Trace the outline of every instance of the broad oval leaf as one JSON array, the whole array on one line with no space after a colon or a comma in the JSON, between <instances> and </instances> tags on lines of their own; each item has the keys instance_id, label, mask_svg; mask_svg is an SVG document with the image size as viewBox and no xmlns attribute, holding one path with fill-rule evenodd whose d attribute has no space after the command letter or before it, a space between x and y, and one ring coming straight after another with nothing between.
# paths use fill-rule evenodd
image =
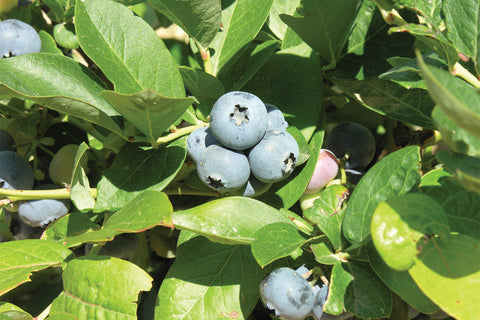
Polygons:
<instances>
[{"instance_id":1,"label":"broad oval leaf","mask_svg":"<svg viewBox=\"0 0 480 320\"><path fill-rule=\"evenodd\" d=\"M338 315L342 313L345 308L344 299L347 289L352 281L353 279L353 275L344 269L347 267L339 261L338 261L333 265L330 281L328 298L324 306L325 311L331 314Z\"/></svg>"},{"instance_id":2,"label":"broad oval leaf","mask_svg":"<svg viewBox=\"0 0 480 320\"><path fill-rule=\"evenodd\" d=\"M38 271L51 267L56 267L60 266L69 259L73 258L73 253L60 244L51 241L32 239L11 241L0 243L0 296L15 288L23 283L28 282L32 273Z\"/></svg>"},{"instance_id":3,"label":"broad oval leaf","mask_svg":"<svg viewBox=\"0 0 480 320\"><path fill-rule=\"evenodd\" d=\"M161 286L155 310L155 319L161 320L166 319L214 320L219 319L246 319L253 310L259 299L259 284L265 273L258 265L252 255L249 246L241 245L227 245L212 242L200 235L182 242L177 249L177 258L169 270Z\"/></svg>"},{"instance_id":4,"label":"broad oval leaf","mask_svg":"<svg viewBox=\"0 0 480 320\"><path fill-rule=\"evenodd\" d=\"M254 199L243 197L227 197L220 199L211 201L187 210L174 212L172 216L174 226L179 229L192 231L198 234L206 236L213 241L230 244L234 243L245 244L249 244L255 240L255 235L257 231L264 226L272 223L279 222L287 223L296 226L293 222L284 215L280 214L278 210Z\"/></svg>"},{"instance_id":5,"label":"broad oval leaf","mask_svg":"<svg viewBox=\"0 0 480 320\"><path fill-rule=\"evenodd\" d=\"M132 11L124 5L111 0L89 0L85 1L77 0L75 10L75 21L76 33L82 49L98 66L115 86L115 91L126 94L136 93L147 89L151 89L165 96L172 97L184 97L185 93L182 80L171 55L163 42L155 33L148 23L139 17L135 17Z\"/></svg>"},{"instance_id":6,"label":"broad oval leaf","mask_svg":"<svg viewBox=\"0 0 480 320\"><path fill-rule=\"evenodd\" d=\"M147 291L151 289L153 279L143 270L134 264L121 259L105 256L86 256L72 260L68 263L62 275L63 285L63 292L53 301L50 311L52 317L59 313L58 317L67 315L76 317L78 319L137 319L136 312L140 291Z\"/></svg>"},{"instance_id":7,"label":"broad oval leaf","mask_svg":"<svg viewBox=\"0 0 480 320\"><path fill-rule=\"evenodd\" d=\"M379 203L391 197L398 195L405 194L415 187L419 183L420 177L420 158L419 147L415 146L410 146L394 152L388 155L368 170L357 185L348 202L343 224L343 233L347 240L354 244L364 243L370 235L370 226L373 213Z\"/></svg>"},{"instance_id":8,"label":"broad oval leaf","mask_svg":"<svg viewBox=\"0 0 480 320\"><path fill-rule=\"evenodd\" d=\"M449 231L449 225L447 216L440 204L428 196L421 194L413 193L390 198L378 205L373 214L371 221L371 230L373 242L378 251L388 266L397 271L406 271L413 265L416 255L419 255L418 243L422 238L442 234L444 234Z\"/></svg>"},{"instance_id":9,"label":"broad oval leaf","mask_svg":"<svg viewBox=\"0 0 480 320\"><path fill-rule=\"evenodd\" d=\"M451 234L446 237L438 238L432 238L427 244L423 246L422 254L415 259L415 265L408 271L421 290L434 302L440 306L445 311L456 319L472 319L472 315L476 315L480 314L480 305L478 302L478 295L480 291L480 241L461 234Z\"/></svg>"}]
</instances>

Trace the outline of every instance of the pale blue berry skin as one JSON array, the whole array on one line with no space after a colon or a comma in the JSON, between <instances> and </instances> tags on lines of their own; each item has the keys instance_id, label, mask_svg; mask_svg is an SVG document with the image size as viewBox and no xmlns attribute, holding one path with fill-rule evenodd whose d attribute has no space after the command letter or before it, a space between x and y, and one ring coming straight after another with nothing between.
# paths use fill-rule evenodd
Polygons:
<instances>
[{"instance_id":1,"label":"pale blue berry skin","mask_svg":"<svg viewBox=\"0 0 480 320\"><path fill-rule=\"evenodd\" d=\"M215 103L210 114L210 126L213 134L222 144L229 148L236 150L245 150L251 147L260 141L266 132L268 124L268 119L267 110L264 103L256 96L250 93L239 91L232 91L221 96Z\"/></svg>"},{"instance_id":2,"label":"pale blue berry skin","mask_svg":"<svg viewBox=\"0 0 480 320\"><path fill-rule=\"evenodd\" d=\"M70 208L70 201L66 199L59 200L55 199L44 199L40 200L32 200L24 201L19 204L18 211L19 216L24 223L32 227L46 227L51 222L67 214ZM57 185L49 184L35 188L39 190L57 189Z\"/></svg>"},{"instance_id":3,"label":"pale blue berry skin","mask_svg":"<svg viewBox=\"0 0 480 320\"><path fill-rule=\"evenodd\" d=\"M41 40L35 29L31 26L19 20L13 19L8 19L0 22L0 58L5 58L30 53L41 52Z\"/></svg>"},{"instance_id":4,"label":"pale blue berry skin","mask_svg":"<svg viewBox=\"0 0 480 320\"><path fill-rule=\"evenodd\" d=\"M0 187L2 188L22 190L27 190L32 188L34 183L34 175L33 170L28 161L24 157L17 153L9 150L0 151Z\"/></svg>"},{"instance_id":5,"label":"pale blue berry skin","mask_svg":"<svg viewBox=\"0 0 480 320\"><path fill-rule=\"evenodd\" d=\"M279 108L272 104L266 103L265 102L266 109L267 107L268 123L267 130L273 130L284 131L289 125L287 121L285 119L283 114L280 110Z\"/></svg>"},{"instance_id":6,"label":"pale blue berry skin","mask_svg":"<svg viewBox=\"0 0 480 320\"><path fill-rule=\"evenodd\" d=\"M328 293L328 285L323 285L315 294L315 299L312 311L314 319L316 320L320 320L322 318L323 314L323 307L326 301Z\"/></svg>"},{"instance_id":7,"label":"pale blue berry skin","mask_svg":"<svg viewBox=\"0 0 480 320\"><path fill-rule=\"evenodd\" d=\"M372 161L375 154L376 145L374 136L368 129L359 123L351 122L346 122L338 125L328 134L325 144L325 147L334 153L338 159L344 158L345 154L349 154L349 157L345 164L345 168L350 169L363 169Z\"/></svg>"},{"instance_id":8,"label":"pale blue berry skin","mask_svg":"<svg viewBox=\"0 0 480 320\"><path fill-rule=\"evenodd\" d=\"M254 197L262 194L266 192L270 188L272 184L270 183L266 183L259 180L252 175L251 175L248 180L243 193L243 196L248 197Z\"/></svg>"},{"instance_id":9,"label":"pale blue berry skin","mask_svg":"<svg viewBox=\"0 0 480 320\"><path fill-rule=\"evenodd\" d=\"M247 183L250 175L250 168L248 159L243 152L228 149L222 146L216 145L211 145L204 150L197 164L197 172L200 179L209 187L220 192L239 189Z\"/></svg>"},{"instance_id":10,"label":"pale blue berry skin","mask_svg":"<svg viewBox=\"0 0 480 320\"><path fill-rule=\"evenodd\" d=\"M273 183L284 179L292 173L296 165L299 154L299 147L294 137L286 131L267 131L267 132L262 140L250 150L249 158L252 174L261 181L268 183Z\"/></svg>"},{"instance_id":11,"label":"pale blue berry skin","mask_svg":"<svg viewBox=\"0 0 480 320\"><path fill-rule=\"evenodd\" d=\"M275 270L268 274L260 283L260 295L267 308L275 311L275 315L282 319L291 320L295 319L298 320L303 319L311 313L315 299L313 290L309 283L304 279L300 273L291 269L286 267L282 267Z\"/></svg>"},{"instance_id":12,"label":"pale blue berry skin","mask_svg":"<svg viewBox=\"0 0 480 320\"><path fill-rule=\"evenodd\" d=\"M6 131L2 129L0 129L0 151L8 150L12 150L12 145L14 144L14 140L12 136Z\"/></svg>"},{"instance_id":13,"label":"pale blue berry skin","mask_svg":"<svg viewBox=\"0 0 480 320\"><path fill-rule=\"evenodd\" d=\"M209 146L215 144L220 144L220 143L211 132L211 129L208 127L203 127L197 129L190 134L187 140L187 151L192 160L196 163L198 162L203 151Z\"/></svg>"}]
</instances>

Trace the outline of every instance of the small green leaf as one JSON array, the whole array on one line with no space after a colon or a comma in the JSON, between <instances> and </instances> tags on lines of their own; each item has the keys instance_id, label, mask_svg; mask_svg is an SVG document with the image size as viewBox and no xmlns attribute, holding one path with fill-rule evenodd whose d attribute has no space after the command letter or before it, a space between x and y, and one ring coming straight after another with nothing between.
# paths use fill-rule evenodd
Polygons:
<instances>
[{"instance_id":1,"label":"small green leaf","mask_svg":"<svg viewBox=\"0 0 480 320\"><path fill-rule=\"evenodd\" d=\"M353 280L347 289L345 296L345 306L347 311L353 313L358 317L369 319L376 318L389 317L392 307L392 300L390 291L380 279L376 275L368 263L364 262L350 261L346 266L346 268L353 278Z\"/></svg>"},{"instance_id":2,"label":"small green leaf","mask_svg":"<svg viewBox=\"0 0 480 320\"><path fill-rule=\"evenodd\" d=\"M198 42L203 48L207 48L219 30L221 23L221 0L190 0L186 1L166 0L148 0L148 3L157 11L163 14L180 27L192 38Z\"/></svg>"},{"instance_id":3,"label":"small green leaf","mask_svg":"<svg viewBox=\"0 0 480 320\"><path fill-rule=\"evenodd\" d=\"M419 147L415 146L410 146L394 152L388 155L368 170L357 185L350 198L348 204L345 214L343 225L343 233L347 240L354 244L364 243L370 235L370 227L372 215L378 204L387 199L395 196L407 193L419 183L420 177L420 158Z\"/></svg>"},{"instance_id":4,"label":"small green leaf","mask_svg":"<svg viewBox=\"0 0 480 320\"><path fill-rule=\"evenodd\" d=\"M371 267L382 281L394 292L415 309L423 313L430 314L438 311L439 307L432 302L418 287L408 272L409 271L398 271L394 270L387 265L382 258L375 247L372 241L367 244L368 250L368 256Z\"/></svg>"},{"instance_id":5,"label":"small green leaf","mask_svg":"<svg viewBox=\"0 0 480 320\"><path fill-rule=\"evenodd\" d=\"M347 51L350 53L353 53L360 56L364 54L364 49L366 41L368 38L368 31L375 12L376 7L375 2L371 1L361 1L361 6L358 12L350 35L348 39L348 47Z\"/></svg>"},{"instance_id":6,"label":"small green leaf","mask_svg":"<svg viewBox=\"0 0 480 320\"><path fill-rule=\"evenodd\" d=\"M345 309L344 300L345 294L349 286L353 280L353 276L345 270L344 264L338 260L333 266L331 276L329 288L329 292L327 300L324 306L325 311L331 314L338 315L342 313Z\"/></svg>"},{"instance_id":7,"label":"small green leaf","mask_svg":"<svg viewBox=\"0 0 480 320\"><path fill-rule=\"evenodd\" d=\"M60 241L65 239L69 237L77 236L90 231L100 229L99 225L90 221L90 220L87 214L78 212L73 212L56 220L48 226L43 235L42 234L42 239L54 241Z\"/></svg>"},{"instance_id":8,"label":"small green leaf","mask_svg":"<svg viewBox=\"0 0 480 320\"><path fill-rule=\"evenodd\" d=\"M123 147L118 154L109 169L103 172L103 176L97 186L98 194L95 210L96 212L111 211L121 208L129 201L137 195L145 190L151 190L162 191L176 175L180 169L186 157L186 147L185 149L186 137L173 142L163 148L144 150L133 144L128 144Z\"/></svg>"},{"instance_id":9,"label":"small green leaf","mask_svg":"<svg viewBox=\"0 0 480 320\"><path fill-rule=\"evenodd\" d=\"M255 240L255 235L257 231L264 226L272 223L279 222L287 223L295 226L292 221L285 216L280 214L277 210L257 200L244 197L227 197L220 199L211 201L187 210L174 212L172 216L174 226L179 229L192 231L198 234L204 235L213 241L230 244L249 244Z\"/></svg>"},{"instance_id":10,"label":"small green leaf","mask_svg":"<svg viewBox=\"0 0 480 320\"><path fill-rule=\"evenodd\" d=\"M0 243L0 296L26 282L30 281L30 277L32 273L38 271L51 267L57 267L73 256L72 252L61 245L50 241L33 239L11 241Z\"/></svg>"},{"instance_id":11,"label":"small green leaf","mask_svg":"<svg viewBox=\"0 0 480 320\"><path fill-rule=\"evenodd\" d=\"M426 81L429 92L433 99L445 114L449 117L454 120L457 125L465 130L478 139L480 139L480 130L478 130L478 123L480 123L480 95L475 92L474 88L470 86L462 80L454 77L448 72L425 64L420 55L417 56L423 77Z\"/></svg>"},{"instance_id":12,"label":"small green leaf","mask_svg":"<svg viewBox=\"0 0 480 320\"><path fill-rule=\"evenodd\" d=\"M445 311L456 319L472 319L472 315L476 315L480 314L480 304L478 304L478 294L480 290L480 241L461 234L452 234L441 238L432 238L423 248L422 253L416 258L413 267L408 271L421 290L434 302L440 306Z\"/></svg>"},{"instance_id":13,"label":"small green leaf","mask_svg":"<svg viewBox=\"0 0 480 320\"><path fill-rule=\"evenodd\" d=\"M143 270L134 264L124 260L105 256L87 256L72 260L67 265L62 275L63 291L53 302L49 314L57 317L66 315L73 316L79 319L90 319L100 317L104 319L137 319L136 312L140 291L147 291L151 289L153 279Z\"/></svg>"},{"instance_id":14,"label":"small green leaf","mask_svg":"<svg viewBox=\"0 0 480 320\"><path fill-rule=\"evenodd\" d=\"M320 263L323 264L331 265L335 264L340 261L346 262L346 260L341 257L341 253L340 255L336 254L333 253L326 243L322 242L316 244L312 244L310 247L315 257L315 260Z\"/></svg>"},{"instance_id":15,"label":"small green leaf","mask_svg":"<svg viewBox=\"0 0 480 320\"><path fill-rule=\"evenodd\" d=\"M90 193L90 186L88 178L85 173L84 169L81 165L83 156L86 156L85 152L87 151L88 147L86 143L82 142L79 146L75 156L74 166L71 185L71 199L74 204L80 211L88 209L93 209L95 205L95 200Z\"/></svg>"},{"instance_id":16,"label":"small green leaf","mask_svg":"<svg viewBox=\"0 0 480 320\"><path fill-rule=\"evenodd\" d=\"M40 30L39 33L40 38L42 43L42 47L41 52L45 52L53 54L58 54L63 55L63 52L58 48L56 43L53 37L48 33L44 30Z\"/></svg>"},{"instance_id":17,"label":"small green leaf","mask_svg":"<svg viewBox=\"0 0 480 320\"><path fill-rule=\"evenodd\" d=\"M210 44L213 51L211 58L212 66L212 74L217 75L227 70L241 55L243 51L247 48L249 43L253 40L267 19L273 0L265 0L260 2L253 0L238 0L228 4L226 8L224 7L222 13L222 27L221 32L217 32L216 36Z\"/></svg>"},{"instance_id":18,"label":"small green leaf","mask_svg":"<svg viewBox=\"0 0 480 320\"><path fill-rule=\"evenodd\" d=\"M77 49L79 46L79 42L74 30L74 24L70 23L62 22L63 23L55 24L53 34L57 43L62 47L69 49Z\"/></svg>"},{"instance_id":19,"label":"small green leaf","mask_svg":"<svg viewBox=\"0 0 480 320\"><path fill-rule=\"evenodd\" d=\"M151 89L164 96L171 97L185 97L185 92L181 77L170 53L161 39L157 36L152 28L143 19L134 16L133 12L125 6L112 0L89 0L85 1L77 0L75 8L75 21L76 33L82 49L98 66L114 85L117 92L127 94L133 94L147 89Z\"/></svg>"},{"instance_id":20,"label":"small green leaf","mask_svg":"<svg viewBox=\"0 0 480 320\"><path fill-rule=\"evenodd\" d=\"M378 251L388 266L397 271L406 271L413 265L415 257L419 254L418 243L423 237L446 234L449 230L449 226L448 219L441 205L431 198L423 194L412 193L395 197L391 197L378 205L373 214L371 221L371 230L373 242Z\"/></svg>"},{"instance_id":21,"label":"small green leaf","mask_svg":"<svg viewBox=\"0 0 480 320\"><path fill-rule=\"evenodd\" d=\"M123 208L112 214L100 229L87 231L78 235L72 235L67 237L62 243L68 247L77 246L83 243L95 243L113 240L116 235L127 232L130 233L137 233L154 227L158 225L172 226L171 214L173 210L172 206L166 194L160 192L147 190L140 194L124 205Z\"/></svg>"},{"instance_id":22,"label":"small green leaf","mask_svg":"<svg viewBox=\"0 0 480 320\"><path fill-rule=\"evenodd\" d=\"M345 212L345 201L349 194L347 189L341 185L333 185L326 188L321 194L319 198L314 201L314 205L304 211L305 218L317 225L320 230L326 235L332 244L335 250L342 250L343 247L342 242L342 224Z\"/></svg>"},{"instance_id":23,"label":"small green leaf","mask_svg":"<svg viewBox=\"0 0 480 320\"><path fill-rule=\"evenodd\" d=\"M33 320L33 318L30 314L13 304L6 302L0 302L0 316L2 316L6 317L5 320ZM4 320L1 317L0 318L0 319Z\"/></svg>"},{"instance_id":24,"label":"small green leaf","mask_svg":"<svg viewBox=\"0 0 480 320\"><path fill-rule=\"evenodd\" d=\"M143 133L153 145L156 145L156 139L162 135L187 109L193 102L194 98L171 98L163 96L152 90L149 89L144 91L133 94L122 94L112 91L104 91L103 96L111 103L114 108Z\"/></svg>"},{"instance_id":25,"label":"small green leaf","mask_svg":"<svg viewBox=\"0 0 480 320\"><path fill-rule=\"evenodd\" d=\"M455 153L451 154L445 151L440 151L437 155L439 161L443 163L449 171L453 173L456 179L460 181L463 186L468 190L473 191L480 195L480 162L478 157L473 157L461 154Z\"/></svg>"},{"instance_id":26,"label":"small green leaf","mask_svg":"<svg viewBox=\"0 0 480 320\"><path fill-rule=\"evenodd\" d=\"M252 252L255 259L262 268L268 264L280 258L285 257L301 247L307 240L301 235L299 233L297 229L294 225L287 223L280 222L276 223L272 223L264 226L256 231L255 235L255 239L251 244Z\"/></svg>"},{"instance_id":27,"label":"small green leaf","mask_svg":"<svg viewBox=\"0 0 480 320\"><path fill-rule=\"evenodd\" d=\"M177 249L177 258L169 270L161 286L155 310L155 319L183 319L198 320L235 319L247 319L257 303L259 298L259 284L265 273L258 265L252 255L249 246L241 245L227 245L211 242L202 236L198 236L181 242Z\"/></svg>"}]
</instances>

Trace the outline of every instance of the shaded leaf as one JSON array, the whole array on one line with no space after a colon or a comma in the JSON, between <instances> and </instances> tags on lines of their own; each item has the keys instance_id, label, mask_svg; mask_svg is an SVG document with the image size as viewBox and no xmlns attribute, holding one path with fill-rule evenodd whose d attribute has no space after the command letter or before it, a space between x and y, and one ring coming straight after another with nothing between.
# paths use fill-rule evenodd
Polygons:
<instances>
[{"instance_id":1,"label":"shaded leaf","mask_svg":"<svg viewBox=\"0 0 480 320\"><path fill-rule=\"evenodd\" d=\"M338 260L333 267L330 281L328 297L326 302L324 306L324 310L329 313L336 315L340 314L345 310L344 298L348 287L353 280L353 276L345 270L344 264Z\"/></svg>"},{"instance_id":2,"label":"shaded leaf","mask_svg":"<svg viewBox=\"0 0 480 320\"><path fill-rule=\"evenodd\" d=\"M288 26L281 20L280 15L285 14L292 15L295 11L297 7L300 3L300 0L274 0L272 7L270 11L267 23L270 29L279 39L283 40L287 30Z\"/></svg>"},{"instance_id":3,"label":"shaded leaf","mask_svg":"<svg viewBox=\"0 0 480 320\"><path fill-rule=\"evenodd\" d=\"M85 173L84 169L81 164L84 157L87 156L85 153L87 151L88 147L86 143L82 142L79 146L75 155L74 166L70 193L70 197L76 208L81 211L87 209L93 209L95 205L95 200L90 193L90 185L88 179Z\"/></svg>"},{"instance_id":4,"label":"shaded leaf","mask_svg":"<svg viewBox=\"0 0 480 320\"><path fill-rule=\"evenodd\" d=\"M455 153L451 154L445 151L440 151L437 155L439 161L443 163L449 171L453 173L456 179L468 190L476 192L478 194L480 194L480 162L478 157L471 157L466 155Z\"/></svg>"}]
</instances>

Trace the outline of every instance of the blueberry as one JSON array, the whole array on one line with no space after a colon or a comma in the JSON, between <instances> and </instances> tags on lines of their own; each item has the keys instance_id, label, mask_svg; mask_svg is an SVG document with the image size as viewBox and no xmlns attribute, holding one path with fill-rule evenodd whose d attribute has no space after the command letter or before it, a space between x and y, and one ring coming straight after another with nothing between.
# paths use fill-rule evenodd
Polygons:
<instances>
[{"instance_id":1,"label":"blueberry","mask_svg":"<svg viewBox=\"0 0 480 320\"><path fill-rule=\"evenodd\" d=\"M0 151L0 187L10 189L15 189L19 190L24 189L32 189L34 182L34 176L33 171L28 161L23 157L19 154L13 151L6 150L4 151Z\"/></svg>"},{"instance_id":2,"label":"blueberry","mask_svg":"<svg viewBox=\"0 0 480 320\"><path fill-rule=\"evenodd\" d=\"M261 297L267 308L275 311L275 315L283 319L303 319L311 313L315 299L313 290L309 283L304 279L300 273L291 269L286 267L282 267L275 270L268 274L260 283L260 291Z\"/></svg>"},{"instance_id":3,"label":"blueberry","mask_svg":"<svg viewBox=\"0 0 480 320\"><path fill-rule=\"evenodd\" d=\"M41 200L33 200L23 201L19 204L18 213L24 223L32 227L46 227L51 222L67 214L70 208L70 201L67 199L60 200L54 199L43 199ZM35 189L40 190L56 189L58 187L52 184L46 184Z\"/></svg>"},{"instance_id":4,"label":"blueberry","mask_svg":"<svg viewBox=\"0 0 480 320\"><path fill-rule=\"evenodd\" d=\"M252 175L251 174L245 186L242 188L233 192L228 192L227 196L228 195L231 195L249 197L255 197L260 195L268 191L272 184L270 183L265 183L259 180Z\"/></svg>"},{"instance_id":5,"label":"blueberry","mask_svg":"<svg viewBox=\"0 0 480 320\"><path fill-rule=\"evenodd\" d=\"M215 190L220 191L236 190L245 185L250 175L250 169L248 159L243 152L231 150L219 145L211 145L204 150L197 164L197 172L200 178L206 185Z\"/></svg>"},{"instance_id":6,"label":"blueberry","mask_svg":"<svg viewBox=\"0 0 480 320\"><path fill-rule=\"evenodd\" d=\"M343 158L346 154L350 155L344 166L348 169L361 169L366 167L372 160L375 154L375 140L373 135L367 128L360 124L353 122L347 122L338 125L328 134L325 147L333 152L338 158Z\"/></svg>"},{"instance_id":7,"label":"blueberry","mask_svg":"<svg viewBox=\"0 0 480 320\"><path fill-rule=\"evenodd\" d=\"M312 311L313 312L313 316L315 320L319 320L322 318L323 312L323 307L326 301L328 293L328 285L322 285L319 289L315 294L315 299Z\"/></svg>"},{"instance_id":8,"label":"blueberry","mask_svg":"<svg viewBox=\"0 0 480 320\"><path fill-rule=\"evenodd\" d=\"M14 140L12 136L6 131L2 129L0 129L0 151L8 150L12 150L12 147L14 143Z\"/></svg>"},{"instance_id":9,"label":"blueberry","mask_svg":"<svg viewBox=\"0 0 480 320\"><path fill-rule=\"evenodd\" d=\"M265 103L265 104L267 111L268 119L268 123L267 130L277 130L282 131L286 129L289 125L285 119L282 112L281 112L279 108L274 105L267 103Z\"/></svg>"},{"instance_id":10,"label":"blueberry","mask_svg":"<svg viewBox=\"0 0 480 320\"><path fill-rule=\"evenodd\" d=\"M7 58L12 56L16 56L28 53L40 52L41 48L41 41L39 35L33 27L19 20L13 19L8 19L0 22L0 58Z\"/></svg>"},{"instance_id":11,"label":"blueberry","mask_svg":"<svg viewBox=\"0 0 480 320\"><path fill-rule=\"evenodd\" d=\"M211 129L207 127L203 127L197 129L190 134L187 140L187 151L189 155L196 164L198 162L202 152L209 146L215 144L220 144L219 142L211 132Z\"/></svg>"},{"instance_id":12,"label":"blueberry","mask_svg":"<svg viewBox=\"0 0 480 320\"><path fill-rule=\"evenodd\" d=\"M236 150L244 150L254 145L260 141L265 134L268 124L267 110L264 103L256 96L250 93L238 91L234 91L222 95L215 103L210 114L210 126L213 134L219 141L227 147Z\"/></svg>"},{"instance_id":13,"label":"blueberry","mask_svg":"<svg viewBox=\"0 0 480 320\"><path fill-rule=\"evenodd\" d=\"M320 149L319 155L314 171L307 187L304 193L308 194L312 194L318 192L332 180L335 178L338 172L338 161L335 155L329 150L325 149Z\"/></svg>"},{"instance_id":14,"label":"blueberry","mask_svg":"<svg viewBox=\"0 0 480 320\"><path fill-rule=\"evenodd\" d=\"M252 148L249 154L249 158L252 174L261 181L268 183L273 183L282 180L292 173L296 165L299 153L299 147L294 137L285 131L267 131L263 139L256 145Z\"/></svg>"}]
</instances>

